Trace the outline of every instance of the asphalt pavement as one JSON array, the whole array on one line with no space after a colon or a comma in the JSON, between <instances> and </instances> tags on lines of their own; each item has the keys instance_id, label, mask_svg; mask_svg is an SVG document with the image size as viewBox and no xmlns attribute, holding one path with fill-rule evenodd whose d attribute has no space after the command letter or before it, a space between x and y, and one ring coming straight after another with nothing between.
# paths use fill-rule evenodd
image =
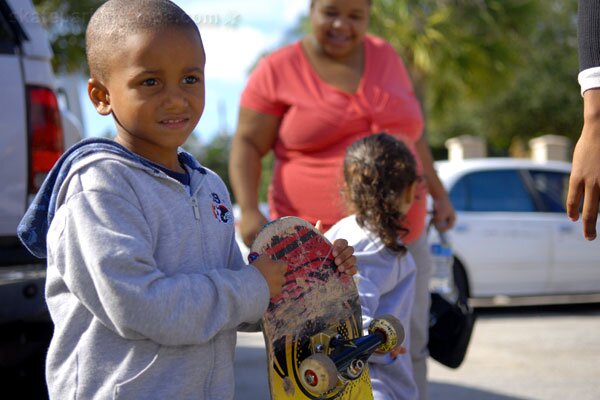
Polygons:
<instances>
[{"instance_id":1,"label":"asphalt pavement","mask_svg":"<svg viewBox=\"0 0 600 400\"><path fill-rule=\"evenodd\" d=\"M479 316L465 362L457 369L449 369L431 359L429 363L430 373L430 400L600 400L600 303L582 306L520 307L497 309L478 309ZM239 333L236 357L236 400L269 400L264 344L261 333Z\"/></svg>"}]
</instances>

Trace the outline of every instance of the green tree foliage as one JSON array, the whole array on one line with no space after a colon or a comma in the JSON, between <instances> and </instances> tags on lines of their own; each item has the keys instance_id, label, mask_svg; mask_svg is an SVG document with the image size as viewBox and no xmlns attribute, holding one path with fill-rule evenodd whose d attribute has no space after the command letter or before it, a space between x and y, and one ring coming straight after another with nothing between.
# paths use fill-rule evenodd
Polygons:
<instances>
[{"instance_id":1,"label":"green tree foliage","mask_svg":"<svg viewBox=\"0 0 600 400\"><path fill-rule=\"evenodd\" d=\"M415 90L423 102L429 128L430 140L439 146L448 136L454 136L455 132L447 130L447 118L456 118L456 108L460 103L485 101L503 90L514 75L516 66L522 62L522 55L527 47L527 41L538 14L539 0L374 0L372 8L371 31L387 39L397 50L407 65L415 86ZM471 132L475 122L469 117L453 121L454 128Z\"/></svg>"},{"instance_id":2,"label":"green tree foliage","mask_svg":"<svg viewBox=\"0 0 600 400\"><path fill-rule=\"evenodd\" d=\"M495 96L473 107L471 112L480 115L479 127L486 135L491 146L497 149L506 149L513 141L524 140L546 134L555 134L569 137L574 143L580 133L582 124L581 98L576 77L578 68L575 14L577 10L577 2L573 0L544 0L545 7L540 10L540 16L527 40L528 47L521 57L521 62L516 65L513 80Z\"/></svg>"},{"instance_id":3,"label":"green tree foliage","mask_svg":"<svg viewBox=\"0 0 600 400\"><path fill-rule=\"evenodd\" d=\"M235 203L235 199L231 187L228 170L228 162L232 136L225 134L218 134L211 141L205 144L200 143L196 136L191 136L183 147L197 158L203 165L216 172L224 181ZM270 152L262 159L262 166L263 170L259 187L259 201L266 202L268 189L271 180L274 160L272 152Z\"/></svg>"},{"instance_id":4,"label":"green tree foliage","mask_svg":"<svg viewBox=\"0 0 600 400\"><path fill-rule=\"evenodd\" d=\"M230 193L231 193L231 188L228 171L228 161L231 142L231 136L224 134L220 134L213 137L209 143L205 144L200 143L196 136L191 136L183 147L192 154L205 166L217 173L224 181Z\"/></svg>"},{"instance_id":5,"label":"green tree foliage","mask_svg":"<svg viewBox=\"0 0 600 400\"><path fill-rule=\"evenodd\" d=\"M428 134L437 158L444 153L442 145L447 138L464 134L478 135L486 138L492 155L506 155L512 143L525 143L530 138L546 134L559 134L575 139L581 130L581 101L577 85L576 0L373 0L371 30L390 41L405 61L415 84L415 89L422 101L427 119Z\"/></svg>"},{"instance_id":6,"label":"green tree foliage","mask_svg":"<svg viewBox=\"0 0 600 400\"><path fill-rule=\"evenodd\" d=\"M201 144L196 136L191 136L183 146L183 148L192 154L205 166L216 172L222 178L230 193L234 202L235 200L229 179L229 152L231 148L231 136L226 134L216 135L209 143ZM267 201L267 194L273 171L273 153L269 152L262 160L262 173L258 193L259 201L263 202Z\"/></svg>"},{"instance_id":7,"label":"green tree foliage","mask_svg":"<svg viewBox=\"0 0 600 400\"><path fill-rule=\"evenodd\" d=\"M35 6L43 25L49 33L54 54L53 65L56 72L71 72L80 71L85 68L85 30L88 22L94 10L102 4L104 0L32 0Z\"/></svg>"}]
</instances>

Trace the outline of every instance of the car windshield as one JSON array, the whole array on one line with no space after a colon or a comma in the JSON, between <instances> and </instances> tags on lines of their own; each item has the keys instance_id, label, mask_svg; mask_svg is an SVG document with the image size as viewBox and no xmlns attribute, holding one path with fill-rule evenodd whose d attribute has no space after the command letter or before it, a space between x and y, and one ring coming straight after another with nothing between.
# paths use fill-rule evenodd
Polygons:
<instances>
[{"instance_id":1,"label":"car windshield","mask_svg":"<svg viewBox=\"0 0 600 400\"><path fill-rule=\"evenodd\" d=\"M455 184L450 193L451 200L457 211L496 212L533 212L537 210L533 199L521 177L518 170L491 170L471 173L463 177Z\"/></svg>"}]
</instances>

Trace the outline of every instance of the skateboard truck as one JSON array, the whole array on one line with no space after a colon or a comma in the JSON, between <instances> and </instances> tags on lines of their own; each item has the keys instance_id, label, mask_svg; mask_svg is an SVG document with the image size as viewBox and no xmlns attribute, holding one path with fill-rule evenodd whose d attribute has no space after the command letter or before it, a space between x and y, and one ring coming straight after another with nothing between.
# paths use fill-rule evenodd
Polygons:
<instances>
[{"instance_id":1,"label":"skateboard truck","mask_svg":"<svg viewBox=\"0 0 600 400\"><path fill-rule=\"evenodd\" d=\"M364 371L368 359L375 350L383 353L388 352L404 341L405 333L402 324L394 317L389 315L372 320L368 330L369 334L353 339L344 339L337 333L321 332L311 337L311 350L313 354L302 361L300 365L300 380L303 387L313 395L321 395L332 390L338 386L342 388L350 381L357 379Z\"/></svg>"}]
</instances>

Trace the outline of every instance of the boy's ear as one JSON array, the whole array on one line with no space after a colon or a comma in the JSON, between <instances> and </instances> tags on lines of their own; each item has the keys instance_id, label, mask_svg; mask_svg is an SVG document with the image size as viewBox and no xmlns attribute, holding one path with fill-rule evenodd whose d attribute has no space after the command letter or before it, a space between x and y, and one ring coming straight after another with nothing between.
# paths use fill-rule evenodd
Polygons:
<instances>
[{"instance_id":1,"label":"boy's ear","mask_svg":"<svg viewBox=\"0 0 600 400\"><path fill-rule=\"evenodd\" d=\"M92 78L88 80L87 92L88 90L88 95L94 106L99 114L103 115L107 115L111 114L112 110L110 103L110 97L107 89L98 79Z\"/></svg>"}]
</instances>

